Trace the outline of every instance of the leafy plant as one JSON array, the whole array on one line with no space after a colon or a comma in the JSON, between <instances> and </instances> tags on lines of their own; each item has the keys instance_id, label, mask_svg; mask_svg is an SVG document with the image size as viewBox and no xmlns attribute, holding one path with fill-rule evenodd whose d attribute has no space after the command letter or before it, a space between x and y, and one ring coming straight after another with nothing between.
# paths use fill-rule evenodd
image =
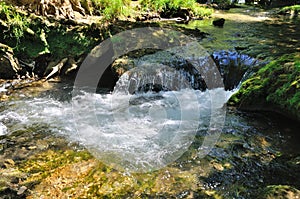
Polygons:
<instances>
[{"instance_id":1,"label":"leafy plant","mask_svg":"<svg viewBox=\"0 0 300 199\"><path fill-rule=\"evenodd\" d=\"M18 44L20 38L23 37L25 32L29 30L28 29L29 22L26 16L17 11L13 6L7 5L3 2L1 2L0 5L0 18L1 26L4 26L4 29L7 29L3 31L6 36L16 38Z\"/></svg>"}]
</instances>

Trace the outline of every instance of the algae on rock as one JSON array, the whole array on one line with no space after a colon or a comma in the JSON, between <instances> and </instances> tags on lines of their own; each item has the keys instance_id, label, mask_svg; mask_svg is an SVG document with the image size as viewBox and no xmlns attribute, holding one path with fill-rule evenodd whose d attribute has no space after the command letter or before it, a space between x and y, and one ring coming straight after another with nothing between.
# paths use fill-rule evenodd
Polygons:
<instances>
[{"instance_id":1,"label":"algae on rock","mask_svg":"<svg viewBox=\"0 0 300 199\"><path fill-rule=\"evenodd\" d=\"M242 110L251 110L274 111L299 121L300 119L300 53L296 53L294 54L283 56L277 60L271 62L265 66L243 83L240 89L236 94L232 96L227 104L236 106Z\"/></svg>"}]
</instances>

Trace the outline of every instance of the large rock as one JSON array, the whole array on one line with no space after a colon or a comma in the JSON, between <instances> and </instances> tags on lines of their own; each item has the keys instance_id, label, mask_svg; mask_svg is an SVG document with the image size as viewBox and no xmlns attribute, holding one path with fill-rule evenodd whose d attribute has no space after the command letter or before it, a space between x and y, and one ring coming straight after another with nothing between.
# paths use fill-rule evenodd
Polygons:
<instances>
[{"instance_id":1,"label":"large rock","mask_svg":"<svg viewBox=\"0 0 300 199\"><path fill-rule=\"evenodd\" d=\"M3 79L11 79L17 77L18 74L21 70L21 68L18 61L14 56L13 50L8 46L0 43L0 78Z\"/></svg>"},{"instance_id":2,"label":"large rock","mask_svg":"<svg viewBox=\"0 0 300 199\"><path fill-rule=\"evenodd\" d=\"M169 73L175 77L167 77L171 80L162 80L160 81L162 85L169 84L169 86L173 85L178 84L178 77L184 77L185 82L189 82L190 86L195 89L201 90L205 90L207 87L201 75L197 69L190 63L185 59L179 56L173 52L165 51L160 51L153 54L143 56L139 58L122 58L115 61L112 66L113 68L118 74L120 76L126 72L135 68L140 68L140 71L136 70L133 72L138 73L136 77L133 78L138 81L134 84L140 85L145 84L137 89L144 89L143 86L148 91L149 84L152 80L156 82L156 77L160 78L160 74L165 75L163 74ZM159 87L159 85L151 85L155 88ZM158 69L153 68L152 66L156 66ZM174 72L173 74L170 73Z\"/></svg>"},{"instance_id":3,"label":"large rock","mask_svg":"<svg viewBox=\"0 0 300 199\"><path fill-rule=\"evenodd\" d=\"M189 21L190 20L192 16L192 12L190 10L186 9L181 9L183 8L178 9L177 7L177 9L173 8L166 8L162 13L161 11L160 16L163 18L180 18L185 21Z\"/></svg>"},{"instance_id":4,"label":"large rock","mask_svg":"<svg viewBox=\"0 0 300 199\"><path fill-rule=\"evenodd\" d=\"M160 51L149 55L145 55L138 58L134 58L125 57L118 59L113 63L112 67L116 73L120 76L126 72L136 67L140 67L146 64L162 64L179 71L179 73L183 75L190 84L192 88L200 90L205 90L207 86L199 71L187 60L183 57L178 56L181 52ZM203 57L199 57L199 61L208 64L209 60L214 62L219 70L220 74L223 79L225 90L231 90L237 87L243 79L255 69L261 67L261 64L258 60L247 55L236 53L238 52L222 51L217 51L212 54L212 59L207 55ZM210 64L208 68L212 69ZM202 67L206 66L202 63ZM190 51L191 55L194 53Z\"/></svg>"},{"instance_id":5,"label":"large rock","mask_svg":"<svg viewBox=\"0 0 300 199\"><path fill-rule=\"evenodd\" d=\"M45 76L45 72L48 67L48 66L52 61L53 63L53 59L54 59L51 53L44 53L46 54L42 54L35 58L35 64L33 70L34 74L40 77L44 77Z\"/></svg>"},{"instance_id":6,"label":"large rock","mask_svg":"<svg viewBox=\"0 0 300 199\"><path fill-rule=\"evenodd\" d=\"M268 64L262 68L243 83L240 89L236 94L232 96L228 104L236 106L241 110L262 111L271 111L280 113L295 120L300 121L300 53L290 55L286 55L279 59Z\"/></svg>"}]
</instances>

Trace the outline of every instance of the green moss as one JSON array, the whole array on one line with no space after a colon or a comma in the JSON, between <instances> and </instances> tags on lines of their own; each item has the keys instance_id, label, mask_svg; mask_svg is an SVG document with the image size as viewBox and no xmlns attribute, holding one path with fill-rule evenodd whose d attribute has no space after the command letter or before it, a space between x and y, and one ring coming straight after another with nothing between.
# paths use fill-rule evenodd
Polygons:
<instances>
[{"instance_id":1,"label":"green moss","mask_svg":"<svg viewBox=\"0 0 300 199\"><path fill-rule=\"evenodd\" d=\"M17 9L13 6L0 2L0 27L2 31L0 33L0 43L13 47L16 56L21 59L31 61L41 54L50 52L57 58L64 58L69 56L76 57L88 52L96 45L97 40L101 37L100 32L95 26L90 26L83 24L76 25L76 23L71 25L62 21L54 20L43 17L27 14L22 11Z\"/></svg>"},{"instance_id":2,"label":"green moss","mask_svg":"<svg viewBox=\"0 0 300 199\"><path fill-rule=\"evenodd\" d=\"M27 160L19 166L19 170L25 173L31 174L30 175L30 177L25 182L30 183L34 181L40 181L44 179L50 175L53 171L53 170L65 165L73 163L80 161L91 159L93 157L86 151L76 151L70 150L62 151L60 150L58 151L49 150L42 153L36 155Z\"/></svg>"},{"instance_id":3,"label":"green moss","mask_svg":"<svg viewBox=\"0 0 300 199\"><path fill-rule=\"evenodd\" d=\"M279 112L286 113L296 118L296 119L300 119L300 60L300 53L290 55L286 55L282 57L277 60L271 62L262 68L250 78L243 83L239 91L234 95L232 97L229 102L229 105L235 105L243 109L246 109L252 106L257 105L257 109L265 105L272 107L278 108Z\"/></svg>"},{"instance_id":4,"label":"green moss","mask_svg":"<svg viewBox=\"0 0 300 199\"><path fill-rule=\"evenodd\" d=\"M289 199L298 198L300 195L300 191L293 187L286 185L271 185L266 187L261 195L263 196L261 197L266 199L281 198L285 198Z\"/></svg>"},{"instance_id":5,"label":"green moss","mask_svg":"<svg viewBox=\"0 0 300 199\"><path fill-rule=\"evenodd\" d=\"M48 150L32 157L19 166L19 170L26 174L27 177L23 179L22 184L29 188L34 196L41 197L46 194L51 194L61 198L72 195L75 198L87 198L85 197L97 198L174 198L184 193L196 193L204 198L221 198L216 191L211 191L199 189L198 183L198 178L199 168L194 168L191 170L183 170L170 166L160 170L149 173L126 173L118 171L101 163L91 157L89 153L85 151L78 151L68 150L64 151L58 150Z\"/></svg>"}]
</instances>

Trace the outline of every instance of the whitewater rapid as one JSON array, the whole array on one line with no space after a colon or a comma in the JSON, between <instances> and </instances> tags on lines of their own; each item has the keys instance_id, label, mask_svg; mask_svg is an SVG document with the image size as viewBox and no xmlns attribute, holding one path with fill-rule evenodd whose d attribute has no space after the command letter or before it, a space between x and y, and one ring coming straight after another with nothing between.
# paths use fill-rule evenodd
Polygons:
<instances>
[{"instance_id":1,"label":"whitewater rapid","mask_svg":"<svg viewBox=\"0 0 300 199\"><path fill-rule=\"evenodd\" d=\"M29 98L10 102L5 105L5 109L1 107L0 124L0 136L11 134L19 130L25 130L36 124L46 126L52 133L63 136L71 142L78 142L90 150L94 156L108 164L112 164L118 168L132 170L148 170L160 168L180 157L186 151L193 141L195 135L199 128L209 128L211 120L212 109L217 110L221 110L233 92L219 88L212 90L203 92L191 89L183 89L179 91L163 91L156 93L152 92L135 94L126 94L114 93L100 94L83 92L72 99L65 101L51 97ZM223 96L218 99L213 99L217 96Z\"/></svg>"}]
</instances>

